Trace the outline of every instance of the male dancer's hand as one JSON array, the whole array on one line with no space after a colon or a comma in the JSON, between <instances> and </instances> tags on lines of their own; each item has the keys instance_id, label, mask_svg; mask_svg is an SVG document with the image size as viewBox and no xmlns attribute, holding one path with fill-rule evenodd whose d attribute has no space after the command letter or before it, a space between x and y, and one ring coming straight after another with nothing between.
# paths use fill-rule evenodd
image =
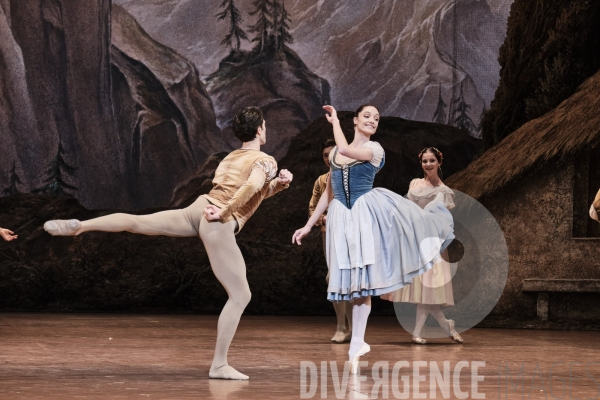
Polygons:
<instances>
[{"instance_id":1,"label":"male dancer's hand","mask_svg":"<svg viewBox=\"0 0 600 400\"><path fill-rule=\"evenodd\" d=\"M277 177L278 181L281 185L285 185L291 183L293 179L293 174L286 169L282 169L279 174L278 179Z\"/></svg>"},{"instance_id":2,"label":"male dancer's hand","mask_svg":"<svg viewBox=\"0 0 600 400\"><path fill-rule=\"evenodd\" d=\"M13 234L15 233L11 231L11 230L3 228L0 228L0 236L5 239L3 240L9 241L13 241L11 240L17 239L18 236Z\"/></svg>"},{"instance_id":3,"label":"male dancer's hand","mask_svg":"<svg viewBox=\"0 0 600 400\"><path fill-rule=\"evenodd\" d=\"M310 227L306 226L298 230L296 230L292 238L292 243L298 242L296 243L301 246L301 239L308 235L310 233L311 229Z\"/></svg>"},{"instance_id":4,"label":"male dancer's hand","mask_svg":"<svg viewBox=\"0 0 600 400\"><path fill-rule=\"evenodd\" d=\"M216 221L221 219L220 210L220 208L219 208L214 205L207 205L203 211L204 217L209 221Z\"/></svg>"}]
</instances>

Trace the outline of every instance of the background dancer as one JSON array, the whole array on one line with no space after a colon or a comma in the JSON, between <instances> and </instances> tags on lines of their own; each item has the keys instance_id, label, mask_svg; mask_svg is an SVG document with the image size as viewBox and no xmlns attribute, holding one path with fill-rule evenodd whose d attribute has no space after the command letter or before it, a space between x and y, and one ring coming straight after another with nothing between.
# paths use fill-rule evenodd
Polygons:
<instances>
[{"instance_id":1,"label":"background dancer","mask_svg":"<svg viewBox=\"0 0 600 400\"><path fill-rule=\"evenodd\" d=\"M389 293L409 284L414 277L425 272L433 266L433 260L454 239L451 215L440 201L434 201L423 210L414 203L384 188L372 188L375 175L384 165L384 151L380 144L369 140L376 131L380 118L378 110L374 106L364 105L356 111L354 119L355 130L353 143L348 144L342 131L335 109L331 106L323 106L328 113L327 118L332 125L336 146L330 156L331 170L325 193L305 226L294 233L291 242L300 242L308 233L329 204L327 223L327 257L330 274L327 297L331 301L353 301L353 332L349 352L351 371L356 373L360 356L370 351L370 347L364 340L367 321L371 307L371 296ZM433 243L432 238L437 238L439 242Z\"/></svg>"},{"instance_id":2,"label":"background dancer","mask_svg":"<svg viewBox=\"0 0 600 400\"><path fill-rule=\"evenodd\" d=\"M600 217L599 219L600 211L600 190L599 190L595 197L595 198L590 208L589 213L591 218L595 220L600 222Z\"/></svg>"},{"instance_id":3,"label":"background dancer","mask_svg":"<svg viewBox=\"0 0 600 400\"><path fill-rule=\"evenodd\" d=\"M335 333L331 340L332 342L339 343L350 341L352 334L352 304L348 301L342 302L332 302L336 314L337 322L337 328ZM330 174L329 171L322 175L316 180L313 189L313 193L309 205L309 218L311 217L322 195L325 191ZM329 156L335 145L335 140L329 139L321 145L321 155L328 169L330 168ZM325 255L325 259L327 259L326 248L326 227L327 211L325 211L314 225L321 227L322 242ZM325 280L329 284L329 269ZM348 319L348 325L345 324Z\"/></svg>"},{"instance_id":4,"label":"background dancer","mask_svg":"<svg viewBox=\"0 0 600 400\"><path fill-rule=\"evenodd\" d=\"M219 318L217 339L214 357L209 374L210 378L244 380L249 378L228 365L227 353L242 314L251 297L246 275L246 267L235 236L264 199L288 187L293 177L289 171L283 169L276 178L277 166L275 159L259 150L266 142L266 125L261 110L256 107L247 107L237 113L233 122L233 132L243 143L242 147L232 152L223 159L216 170L212 189L208 195L203 195L187 208L139 216L120 213L84 221L72 220L59 220L49 221L43 226L51 235L77 235L89 231L119 232L124 231L147 235L162 235L176 237L199 236L205 247L213 272L228 294L229 298Z\"/></svg>"},{"instance_id":5,"label":"background dancer","mask_svg":"<svg viewBox=\"0 0 600 400\"><path fill-rule=\"evenodd\" d=\"M444 250L441 255L435 259L432 269L414 278L412 284L397 291L382 296L380 298L395 302L408 302L417 304L415 325L412 338L414 344L426 344L427 340L421 337L421 331L430 312L448 335L457 343L463 343L463 339L454 328L454 321L446 319L440 306L447 305L454 305L451 279L452 279L447 250ZM440 177L443 154L437 149L433 147L427 147L420 152L418 156L424 173L424 178L411 181L407 198L423 208L440 195L446 209L454 208L454 192L443 183Z\"/></svg>"}]
</instances>

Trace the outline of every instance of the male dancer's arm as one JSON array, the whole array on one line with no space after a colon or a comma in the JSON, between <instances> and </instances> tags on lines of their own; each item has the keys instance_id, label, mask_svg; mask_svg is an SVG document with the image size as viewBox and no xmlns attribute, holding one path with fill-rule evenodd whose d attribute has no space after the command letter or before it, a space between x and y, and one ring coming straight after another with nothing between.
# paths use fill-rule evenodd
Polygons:
<instances>
[{"instance_id":1,"label":"male dancer's arm","mask_svg":"<svg viewBox=\"0 0 600 400\"><path fill-rule=\"evenodd\" d=\"M315 182L311 199L309 203L309 215L308 213L309 218L312 216L321 197L322 196L320 180L322 178L318 178ZM323 216L322 214L314 225L318 226L322 225L323 220Z\"/></svg>"},{"instance_id":2,"label":"male dancer's arm","mask_svg":"<svg viewBox=\"0 0 600 400\"><path fill-rule=\"evenodd\" d=\"M226 206L220 210L220 215L221 219L225 220L241 207L247 203L253 196L263 188L267 178L266 171L258 165L255 165L252 170L248 180L239 188Z\"/></svg>"},{"instance_id":3,"label":"male dancer's arm","mask_svg":"<svg viewBox=\"0 0 600 400\"><path fill-rule=\"evenodd\" d=\"M270 182L268 190L265 196L265 199L270 197L283 190L289 188L289 183L282 183L281 177L277 177Z\"/></svg>"},{"instance_id":4,"label":"male dancer's arm","mask_svg":"<svg viewBox=\"0 0 600 400\"><path fill-rule=\"evenodd\" d=\"M600 210L600 190L599 190L594 200L590 209L590 217L595 220L600 222L600 216L599 218Z\"/></svg>"}]
</instances>

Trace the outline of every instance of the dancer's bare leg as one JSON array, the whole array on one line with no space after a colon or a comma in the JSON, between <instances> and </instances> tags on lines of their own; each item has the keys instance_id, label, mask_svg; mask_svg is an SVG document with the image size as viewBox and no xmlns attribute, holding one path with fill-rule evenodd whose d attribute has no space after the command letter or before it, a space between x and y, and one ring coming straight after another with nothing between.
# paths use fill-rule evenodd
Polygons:
<instances>
[{"instance_id":1,"label":"dancer's bare leg","mask_svg":"<svg viewBox=\"0 0 600 400\"><path fill-rule=\"evenodd\" d=\"M353 306L352 302L348 301L343 303L345 308L344 310L345 318L347 319L348 323L348 329L346 333L346 339L344 340L348 341L351 339L352 335L353 318L352 317L353 311Z\"/></svg>"},{"instance_id":2,"label":"dancer's bare leg","mask_svg":"<svg viewBox=\"0 0 600 400\"><path fill-rule=\"evenodd\" d=\"M238 224L233 220L226 223L218 222L212 222L202 219L200 226L200 236L205 246L214 274L228 293L229 298L220 315L218 323L218 332L214 358L209 374L210 378L231 379L249 379L246 375L240 373L228 365L227 360L228 349L235 333L241 316L251 297L249 286L246 277L246 267L240 250L235 240L234 233Z\"/></svg>"}]
</instances>

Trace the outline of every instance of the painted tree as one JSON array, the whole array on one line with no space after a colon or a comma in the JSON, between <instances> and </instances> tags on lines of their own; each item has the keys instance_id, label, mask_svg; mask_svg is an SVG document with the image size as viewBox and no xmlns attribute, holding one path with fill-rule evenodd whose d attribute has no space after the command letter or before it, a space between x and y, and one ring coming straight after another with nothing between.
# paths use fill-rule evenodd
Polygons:
<instances>
[{"instance_id":1,"label":"painted tree","mask_svg":"<svg viewBox=\"0 0 600 400\"><path fill-rule=\"evenodd\" d=\"M233 50L240 51L241 40L249 40L244 30L240 26L242 19L239 9L235 7L234 0L224 0L219 7L224 8L224 10L216 15L219 21L224 20L229 20L229 32L221 42L220 44L228 46ZM235 49L233 45L235 39Z\"/></svg>"},{"instance_id":2,"label":"painted tree","mask_svg":"<svg viewBox=\"0 0 600 400\"><path fill-rule=\"evenodd\" d=\"M8 187L2 191L2 195L10 195L18 193L20 193L17 188L17 184L21 184L22 186L22 183L16 172L16 167L14 159L9 180L10 182L9 187Z\"/></svg>"},{"instance_id":3,"label":"painted tree","mask_svg":"<svg viewBox=\"0 0 600 400\"><path fill-rule=\"evenodd\" d=\"M258 42L259 50L261 53L265 50L270 31L273 27L272 19L272 9L273 5L271 0L256 0L251 4L256 8L249 15L258 17L254 25L249 26L248 32L257 34L252 40L252 42Z\"/></svg>"},{"instance_id":4,"label":"painted tree","mask_svg":"<svg viewBox=\"0 0 600 400\"><path fill-rule=\"evenodd\" d=\"M441 83L439 86L439 92L437 108L436 109L433 116L433 122L442 124L446 124L446 113L445 109L447 105L443 100L441 94Z\"/></svg>"},{"instance_id":5,"label":"painted tree","mask_svg":"<svg viewBox=\"0 0 600 400\"><path fill-rule=\"evenodd\" d=\"M273 6L272 10L273 20L273 33L275 50L281 50L286 44L293 43L293 38L289 32L291 20L287 11L285 8L285 0L273 0Z\"/></svg>"},{"instance_id":6,"label":"painted tree","mask_svg":"<svg viewBox=\"0 0 600 400\"><path fill-rule=\"evenodd\" d=\"M462 129L472 134L474 134L477 128L468 114L468 110L472 107L467 104L464 95L463 84L461 81L460 93L459 97L452 100L453 110L452 115L452 119L453 123L457 128Z\"/></svg>"},{"instance_id":7,"label":"painted tree","mask_svg":"<svg viewBox=\"0 0 600 400\"><path fill-rule=\"evenodd\" d=\"M69 165L62 156L67 154L63 148L61 142L59 142L59 147L56 155L52 160L46 172L47 178L43 181L47 184L32 191L34 193L48 193L56 195L70 194L66 191L74 191L78 190L75 186L68 184L64 179L67 175L72 176L76 173L77 168Z\"/></svg>"},{"instance_id":8,"label":"painted tree","mask_svg":"<svg viewBox=\"0 0 600 400\"><path fill-rule=\"evenodd\" d=\"M485 104L480 115L479 122L479 123L476 130L477 136L478 138L482 138L482 132L483 122L485 115L488 110Z\"/></svg>"}]
</instances>

